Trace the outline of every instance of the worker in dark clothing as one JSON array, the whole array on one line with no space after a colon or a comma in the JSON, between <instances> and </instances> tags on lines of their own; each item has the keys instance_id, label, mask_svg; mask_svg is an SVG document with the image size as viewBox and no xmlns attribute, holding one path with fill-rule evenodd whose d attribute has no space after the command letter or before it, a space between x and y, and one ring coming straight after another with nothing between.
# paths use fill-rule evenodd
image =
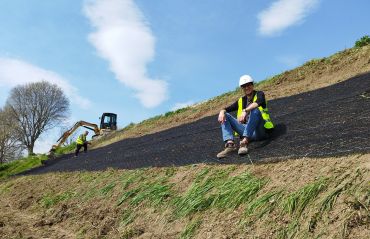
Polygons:
<instances>
[{"instance_id":1,"label":"worker in dark clothing","mask_svg":"<svg viewBox=\"0 0 370 239\"><path fill-rule=\"evenodd\" d=\"M86 139L87 136L89 132L87 131L86 131L78 137L76 141L77 146L76 144L75 156L78 156L78 154L81 148L84 147L84 151L86 154L87 150L87 146L89 143Z\"/></svg>"},{"instance_id":2,"label":"worker in dark clothing","mask_svg":"<svg viewBox=\"0 0 370 239\"><path fill-rule=\"evenodd\" d=\"M238 152L239 155L245 155L248 151L248 144L252 141L262 140L268 138L274 127L269 115L267 107L267 102L263 91L254 91L253 79L248 75L242 75L239 81L239 85L244 92L244 96L240 97L239 100L228 107L220 111L218 118L218 120L221 124L223 139L225 146L224 150L217 154L217 158L224 158L230 153L237 150L234 141L234 135L240 135L240 146ZM237 111L237 119L228 113Z\"/></svg>"}]
</instances>

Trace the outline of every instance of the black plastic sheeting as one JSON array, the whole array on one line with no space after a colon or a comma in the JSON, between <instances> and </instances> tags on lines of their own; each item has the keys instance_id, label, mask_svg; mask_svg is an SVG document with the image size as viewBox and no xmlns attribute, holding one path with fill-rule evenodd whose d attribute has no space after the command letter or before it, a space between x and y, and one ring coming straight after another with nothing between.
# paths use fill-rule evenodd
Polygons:
<instances>
[{"instance_id":1,"label":"black plastic sheeting","mask_svg":"<svg viewBox=\"0 0 370 239\"><path fill-rule=\"evenodd\" d=\"M305 157L310 158L347 155L357 153L370 153L370 72L328 87L292 96L269 101L270 115L277 126L270 140L251 143L249 154L243 157L238 156L236 152L232 155L222 160L216 158L217 153L223 148L220 125L217 121L217 115L207 117L191 123L160 132L136 138L126 139L101 148L82 153L76 159L71 155L65 155L55 159L46 161L44 166L30 170L25 174L34 174L59 171L78 171L82 170L93 171L111 168L132 169L146 167L178 166L201 163L255 163Z\"/></svg>"}]
</instances>

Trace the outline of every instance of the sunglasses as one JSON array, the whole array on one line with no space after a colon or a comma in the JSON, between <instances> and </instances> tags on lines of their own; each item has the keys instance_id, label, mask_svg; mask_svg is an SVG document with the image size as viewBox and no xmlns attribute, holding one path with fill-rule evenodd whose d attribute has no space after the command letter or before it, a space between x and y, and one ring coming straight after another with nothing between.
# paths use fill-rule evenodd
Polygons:
<instances>
[{"instance_id":1,"label":"sunglasses","mask_svg":"<svg viewBox=\"0 0 370 239\"><path fill-rule=\"evenodd\" d=\"M253 85L253 83L248 83L241 85L241 88L245 88Z\"/></svg>"}]
</instances>

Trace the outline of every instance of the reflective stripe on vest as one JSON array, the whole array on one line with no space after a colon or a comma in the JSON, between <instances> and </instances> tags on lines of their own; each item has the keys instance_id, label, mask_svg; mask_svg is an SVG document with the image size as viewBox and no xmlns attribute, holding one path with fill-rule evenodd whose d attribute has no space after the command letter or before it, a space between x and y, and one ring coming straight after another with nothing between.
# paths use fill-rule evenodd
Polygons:
<instances>
[{"instance_id":1,"label":"reflective stripe on vest","mask_svg":"<svg viewBox=\"0 0 370 239\"><path fill-rule=\"evenodd\" d=\"M237 118L237 120L242 113L243 102L243 98L241 96L238 101L238 105ZM236 132L233 133L235 134L233 135L238 136L238 133Z\"/></svg>"},{"instance_id":2,"label":"reflective stripe on vest","mask_svg":"<svg viewBox=\"0 0 370 239\"><path fill-rule=\"evenodd\" d=\"M79 144L84 144L86 140L86 136L83 134L82 134L77 138L76 143Z\"/></svg>"},{"instance_id":3,"label":"reflective stripe on vest","mask_svg":"<svg viewBox=\"0 0 370 239\"><path fill-rule=\"evenodd\" d=\"M261 106L258 107L258 108L261 113L262 117L265 122L264 127L266 129L273 129L274 127L273 121L272 123L269 113L268 115L267 100L266 101L266 108L264 108ZM253 102L256 102L257 100L257 95L256 93L253 99Z\"/></svg>"}]
</instances>

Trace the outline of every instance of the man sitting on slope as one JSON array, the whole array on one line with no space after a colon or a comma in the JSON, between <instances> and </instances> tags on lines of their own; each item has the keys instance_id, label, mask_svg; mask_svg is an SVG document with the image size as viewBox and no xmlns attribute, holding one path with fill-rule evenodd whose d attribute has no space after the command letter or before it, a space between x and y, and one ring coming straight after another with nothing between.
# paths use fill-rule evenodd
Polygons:
<instances>
[{"instance_id":1,"label":"man sitting on slope","mask_svg":"<svg viewBox=\"0 0 370 239\"><path fill-rule=\"evenodd\" d=\"M269 115L268 112L266 99L263 91L254 91L253 79L248 75L244 75L240 77L239 84L244 93L244 96L240 97L239 100L219 112L218 120L221 124L223 139L225 143L225 149L216 155L219 158L223 158L237 149L234 140L234 130L236 135L240 135L240 146L238 152L239 155L245 155L248 151L248 144L252 141L262 140L268 138L274 127ZM228 113L237 111L237 119Z\"/></svg>"}]
</instances>

